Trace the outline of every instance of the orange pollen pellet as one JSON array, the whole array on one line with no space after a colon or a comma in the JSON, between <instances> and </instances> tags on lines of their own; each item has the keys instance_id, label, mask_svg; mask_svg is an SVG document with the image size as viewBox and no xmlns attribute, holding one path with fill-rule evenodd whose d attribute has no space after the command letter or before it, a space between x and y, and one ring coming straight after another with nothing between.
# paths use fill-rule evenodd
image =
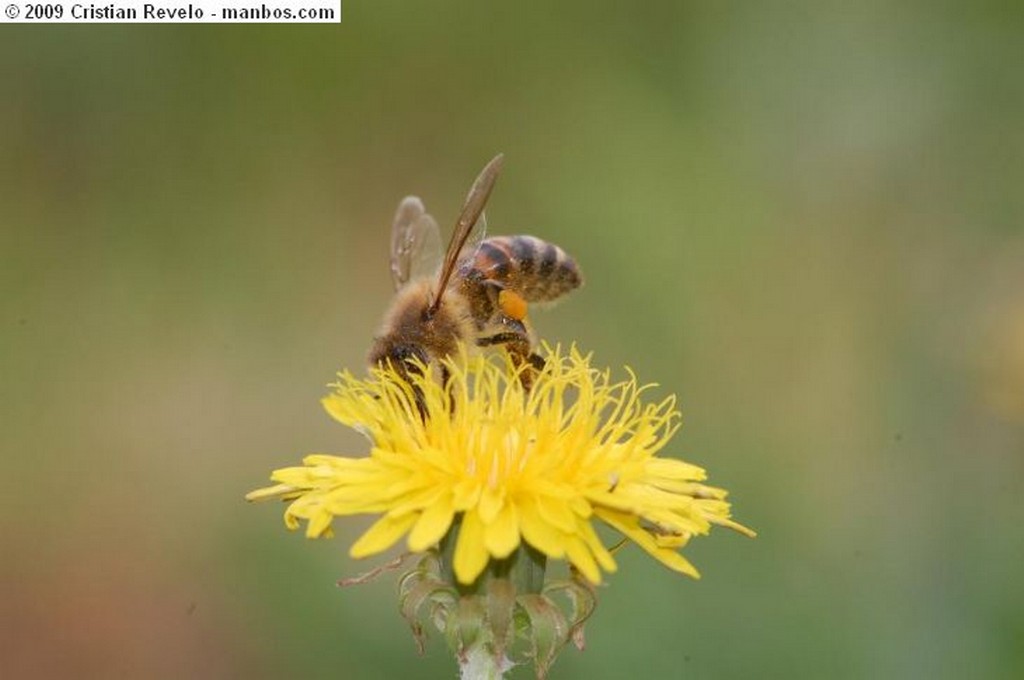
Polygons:
<instances>
[{"instance_id":1,"label":"orange pollen pellet","mask_svg":"<svg viewBox=\"0 0 1024 680\"><path fill-rule=\"evenodd\" d=\"M505 289L499 292L498 303L501 310L506 316L516 320L524 320L527 314L527 303L518 293Z\"/></svg>"}]
</instances>

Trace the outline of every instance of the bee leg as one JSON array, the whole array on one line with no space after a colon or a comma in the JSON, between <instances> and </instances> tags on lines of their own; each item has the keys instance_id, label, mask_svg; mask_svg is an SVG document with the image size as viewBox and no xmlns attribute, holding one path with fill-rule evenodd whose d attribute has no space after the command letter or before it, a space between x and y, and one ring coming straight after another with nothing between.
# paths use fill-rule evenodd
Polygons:
<instances>
[{"instance_id":1,"label":"bee leg","mask_svg":"<svg viewBox=\"0 0 1024 680\"><path fill-rule=\"evenodd\" d=\"M399 362L395 370L404 383L411 389L414 403L422 421L426 422L428 418L428 414L425 397L422 389L413 383L410 377L412 374L419 375L423 375L419 366L413 363L405 361Z\"/></svg>"},{"instance_id":2,"label":"bee leg","mask_svg":"<svg viewBox=\"0 0 1024 680\"><path fill-rule=\"evenodd\" d=\"M542 372L546 365L546 360L535 352L531 352L527 358L532 367L538 372Z\"/></svg>"},{"instance_id":3,"label":"bee leg","mask_svg":"<svg viewBox=\"0 0 1024 680\"><path fill-rule=\"evenodd\" d=\"M494 335L478 338L475 343L481 347L487 347L497 345L506 345L521 342L525 340L520 334L512 332L501 332Z\"/></svg>"},{"instance_id":4,"label":"bee leg","mask_svg":"<svg viewBox=\"0 0 1024 680\"><path fill-rule=\"evenodd\" d=\"M425 423L428 419L428 412L426 404L425 396L422 389L418 386L413 384L408 380L406 381L413 394L413 400L421 420Z\"/></svg>"},{"instance_id":5,"label":"bee leg","mask_svg":"<svg viewBox=\"0 0 1024 680\"><path fill-rule=\"evenodd\" d=\"M542 369L544 364L543 359L532 352L529 338L523 333L507 331L477 339L477 345L483 347L487 346L502 345L509 354L515 366L520 369L520 380L525 390L529 391L534 381L536 373Z\"/></svg>"},{"instance_id":6,"label":"bee leg","mask_svg":"<svg viewBox=\"0 0 1024 680\"><path fill-rule=\"evenodd\" d=\"M517 348L505 346L516 366L519 367L519 377L524 391L528 393L530 391L539 371L532 359L533 354L530 351L528 343L523 343L522 347Z\"/></svg>"},{"instance_id":7,"label":"bee leg","mask_svg":"<svg viewBox=\"0 0 1024 680\"><path fill-rule=\"evenodd\" d=\"M413 388L415 404L421 420L426 423L428 415L425 398L421 389L414 386Z\"/></svg>"},{"instance_id":8,"label":"bee leg","mask_svg":"<svg viewBox=\"0 0 1024 680\"><path fill-rule=\"evenodd\" d=\"M455 402L453 387L451 380L451 373L447 366L442 363L440 367L441 375L441 383L444 389L447 398L448 410L449 416L454 416L455 412Z\"/></svg>"}]
</instances>

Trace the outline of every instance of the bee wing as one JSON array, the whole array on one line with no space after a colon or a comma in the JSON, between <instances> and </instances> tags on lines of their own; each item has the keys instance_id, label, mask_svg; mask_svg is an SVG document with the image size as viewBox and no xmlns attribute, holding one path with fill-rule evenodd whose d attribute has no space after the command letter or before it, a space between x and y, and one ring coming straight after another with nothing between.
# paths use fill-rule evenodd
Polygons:
<instances>
[{"instance_id":1,"label":"bee wing","mask_svg":"<svg viewBox=\"0 0 1024 680\"><path fill-rule=\"evenodd\" d=\"M503 163L503 154L499 154L488 163L475 180L467 196L451 237L439 275L436 297L429 309L430 314L437 310L450 278L463 254L470 236L478 224L486 221L480 219ZM482 238L484 229L480 229L478 238Z\"/></svg>"},{"instance_id":2,"label":"bee wing","mask_svg":"<svg viewBox=\"0 0 1024 680\"><path fill-rule=\"evenodd\" d=\"M438 225L434 219L427 213L421 200L415 196L408 196L401 201L395 215L391 237L391 248L390 269L396 291L412 278L434 273L441 259L441 243Z\"/></svg>"},{"instance_id":3,"label":"bee wing","mask_svg":"<svg viewBox=\"0 0 1024 680\"><path fill-rule=\"evenodd\" d=\"M457 260L460 263L475 256L476 253L482 241L486 238L487 230L487 220L485 212L481 212L479 217L474 227L471 231L459 253Z\"/></svg>"}]
</instances>

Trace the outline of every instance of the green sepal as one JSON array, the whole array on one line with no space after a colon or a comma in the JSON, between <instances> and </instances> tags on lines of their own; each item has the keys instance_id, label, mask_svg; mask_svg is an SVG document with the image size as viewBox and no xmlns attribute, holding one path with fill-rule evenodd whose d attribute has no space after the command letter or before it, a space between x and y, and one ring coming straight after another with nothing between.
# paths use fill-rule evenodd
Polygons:
<instances>
[{"instance_id":1,"label":"green sepal","mask_svg":"<svg viewBox=\"0 0 1024 680\"><path fill-rule=\"evenodd\" d=\"M419 654L423 655L426 633L420 621L421 608L427 603L431 604L430 615L435 625L439 628L438 619L443 620L447 618L444 613L452 608L457 599L457 593L453 587L437 577L437 560L427 555L415 569L402 576L399 582L399 603L400 613L410 625Z\"/></svg>"},{"instance_id":2,"label":"green sepal","mask_svg":"<svg viewBox=\"0 0 1024 680\"><path fill-rule=\"evenodd\" d=\"M585 647L584 627L586 622L593 613L597 604L596 594L592 585L575 573L571 579L552 581L544 587L544 594L549 597L558 594L564 595L569 603L569 617L570 623L569 638L581 652Z\"/></svg>"},{"instance_id":3,"label":"green sepal","mask_svg":"<svg viewBox=\"0 0 1024 680\"><path fill-rule=\"evenodd\" d=\"M481 638L485 625L486 613L480 598L476 596L462 596L457 601L453 610L449 613L444 631L449 647L461 661L465 657L467 650L479 644L486 644L486 640Z\"/></svg>"},{"instance_id":4,"label":"green sepal","mask_svg":"<svg viewBox=\"0 0 1024 680\"><path fill-rule=\"evenodd\" d=\"M560 609L549 599L543 595L525 594L517 598L517 603L528 619L529 625L526 635L531 647L529 654L533 660L538 680L543 680L567 637L569 626L567 619Z\"/></svg>"},{"instance_id":5,"label":"green sepal","mask_svg":"<svg viewBox=\"0 0 1024 680\"><path fill-rule=\"evenodd\" d=\"M512 630L512 622L516 605L516 588L509 580L502 578L492 578L487 585L486 608L488 621L497 657L503 657L506 649L514 642L514 630Z\"/></svg>"}]
</instances>

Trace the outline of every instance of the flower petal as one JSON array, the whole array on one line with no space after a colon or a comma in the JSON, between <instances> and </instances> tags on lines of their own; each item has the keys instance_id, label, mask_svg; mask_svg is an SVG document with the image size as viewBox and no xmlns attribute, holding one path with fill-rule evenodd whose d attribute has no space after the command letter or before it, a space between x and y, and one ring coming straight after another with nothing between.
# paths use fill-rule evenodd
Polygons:
<instances>
[{"instance_id":1,"label":"flower petal","mask_svg":"<svg viewBox=\"0 0 1024 680\"><path fill-rule=\"evenodd\" d=\"M330 528L334 516L321 508L313 516L308 519L306 534L307 538L318 538L327 532Z\"/></svg>"},{"instance_id":2,"label":"flower petal","mask_svg":"<svg viewBox=\"0 0 1024 680\"><path fill-rule=\"evenodd\" d=\"M300 489L290 485L280 484L271 487L267 487L255 490L246 494L245 499L250 502L264 500L272 498L287 498L294 495L297 492L301 493Z\"/></svg>"},{"instance_id":3,"label":"flower petal","mask_svg":"<svg viewBox=\"0 0 1024 680\"><path fill-rule=\"evenodd\" d=\"M646 475L650 477L660 477L668 480L685 481L703 481L707 475L703 468L680 460L668 458L651 458L645 462Z\"/></svg>"},{"instance_id":4,"label":"flower petal","mask_svg":"<svg viewBox=\"0 0 1024 680\"><path fill-rule=\"evenodd\" d=\"M436 501L423 510L408 537L408 545L410 550L414 552L423 552L436 544L444 537L451 525L454 517L454 511L451 495L445 492Z\"/></svg>"},{"instance_id":5,"label":"flower petal","mask_svg":"<svg viewBox=\"0 0 1024 680\"><path fill-rule=\"evenodd\" d=\"M700 578L699 573L691 563L673 550L660 547L652 535L639 526L638 520L635 516L627 515L604 509L596 509L595 514L611 526L633 541L653 557L675 571L688 575L696 579Z\"/></svg>"},{"instance_id":6,"label":"flower petal","mask_svg":"<svg viewBox=\"0 0 1024 680\"><path fill-rule=\"evenodd\" d=\"M460 583L469 584L476 580L487 565L488 559L488 553L484 544L484 527L476 511L471 510L464 513L461 528L458 536L453 558L453 566L456 577Z\"/></svg>"},{"instance_id":7,"label":"flower petal","mask_svg":"<svg viewBox=\"0 0 1024 680\"><path fill-rule=\"evenodd\" d=\"M564 540L567 556L571 563L593 584L599 584L601 580L598 566L586 544L578 536L566 536Z\"/></svg>"},{"instance_id":8,"label":"flower petal","mask_svg":"<svg viewBox=\"0 0 1024 680\"><path fill-rule=\"evenodd\" d=\"M509 556L520 544L520 535L518 518L515 506L509 503L505 503L492 522L485 525L484 532L485 544L489 553L495 558L502 559Z\"/></svg>"},{"instance_id":9,"label":"flower petal","mask_svg":"<svg viewBox=\"0 0 1024 680\"><path fill-rule=\"evenodd\" d=\"M546 521L541 515L537 507L535 498L526 498L518 505L520 518L520 529L525 540L535 548L550 557L557 559L562 558L565 554L565 548L563 542L563 533Z\"/></svg>"},{"instance_id":10,"label":"flower petal","mask_svg":"<svg viewBox=\"0 0 1024 680\"><path fill-rule=\"evenodd\" d=\"M578 521L578 534L593 554L598 563L603 570L614 573L617 569L617 565L612 555L604 545L590 521Z\"/></svg>"},{"instance_id":11,"label":"flower petal","mask_svg":"<svg viewBox=\"0 0 1024 680\"><path fill-rule=\"evenodd\" d=\"M504 489L490 486L483 489L478 502L478 510L481 520L486 524L491 523L501 510L505 502L504 493Z\"/></svg>"},{"instance_id":12,"label":"flower petal","mask_svg":"<svg viewBox=\"0 0 1024 680\"><path fill-rule=\"evenodd\" d=\"M565 500L538 493L535 497L537 509L545 521L563 532L570 533L575 530L576 518L569 505Z\"/></svg>"},{"instance_id":13,"label":"flower petal","mask_svg":"<svg viewBox=\"0 0 1024 680\"><path fill-rule=\"evenodd\" d=\"M480 486L474 478L465 478L455 483L453 490L453 505L457 511L464 511L476 505L481 495Z\"/></svg>"},{"instance_id":14,"label":"flower petal","mask_svg":"<svg viewBox=\"0 0 1024 680\"><path fill-rule=\"evenodd\" d=\"M385 515L372 525L352 546L350 550L351 557L358 559L382 552L388 549L404 535L413 525L418 518L417 514L411 513L397 517Z\"/></svg>"}]
</instances>

